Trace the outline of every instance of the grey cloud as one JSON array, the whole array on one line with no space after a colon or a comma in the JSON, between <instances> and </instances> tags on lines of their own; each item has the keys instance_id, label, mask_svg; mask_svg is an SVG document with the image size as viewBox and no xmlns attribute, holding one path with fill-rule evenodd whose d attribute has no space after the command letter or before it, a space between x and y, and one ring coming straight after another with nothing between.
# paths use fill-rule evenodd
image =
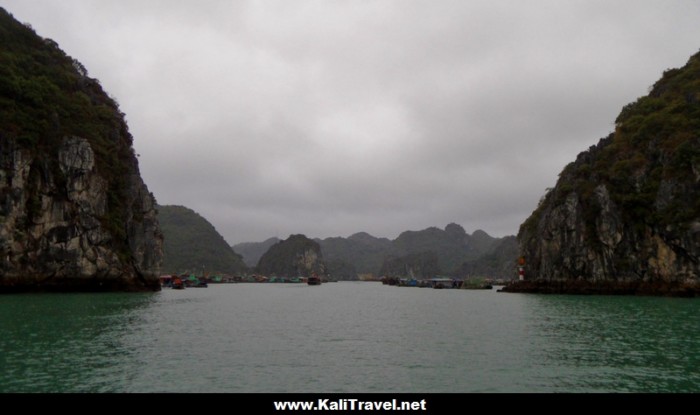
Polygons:
<instances>
[{"instance_id":1,"label":"grey cloud","mask_svg":"<svg viewBox=\"0 0 700 415\"><path fill-rule=\"evenodd\" d=\"M208 218L231 244L299 233L320 237L346 236L359 231L394 238L401 231L458 222L469 232L481 228L494 235L514 234L567 163L611 130L620 107L644 94L665 68L681 66L700 46L700 4L694 1L436 1L432 0L332 1L143 1L35 0L19 2L0 0L0 5L78 58L119 102L129 122L144 179L162 204L184 204Z\"/></svg>"}]
</instances>

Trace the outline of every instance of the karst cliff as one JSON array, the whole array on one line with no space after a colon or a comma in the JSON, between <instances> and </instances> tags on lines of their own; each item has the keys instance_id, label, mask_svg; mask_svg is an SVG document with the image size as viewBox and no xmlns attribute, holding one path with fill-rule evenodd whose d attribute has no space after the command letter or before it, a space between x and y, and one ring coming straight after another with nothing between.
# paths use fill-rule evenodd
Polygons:
<instances>
[{"instance_id":1,"label":"karst cliff","mask_svg":"<svg viewBox=\"0 0 700 415\"><path fill-rule=\"evenodd\" d=\"M157 219L154 198L141 179L137 159L132 146L132 137L117 103L105 93L97 80L89 77L85 68L76 60L68 56L51 40L40 37L29 26L17 22L6 10L0 9L0 292L35 291L131 291L159 289L158 276L163 254L163 242Z\"/></svg>"},{"instance_id":2,"label":"karst cliff","mask_svg":"<svg viewBox=\"0 0 700 415\"><path fill-rule=\"evenodd\" d=\"M525 280L506 287L506 291L584 293L637 294L696 296L700 291L700 53L691 57L685 67L665 71L661 79L651 87L649 94L624 107L617 118L615 131L582 153L561 172L556 186L548 191L530 217L521 225L518 237L520 252L525 263Z\"/></svg>"}]
</instances>

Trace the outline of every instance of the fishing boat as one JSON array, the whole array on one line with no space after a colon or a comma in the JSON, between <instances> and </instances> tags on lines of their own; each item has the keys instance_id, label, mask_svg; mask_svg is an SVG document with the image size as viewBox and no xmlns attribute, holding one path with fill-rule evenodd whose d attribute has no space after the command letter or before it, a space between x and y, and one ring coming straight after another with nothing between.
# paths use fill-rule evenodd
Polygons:
<instances>
[{"instance_id":1,"label":"fishing boat","mask_svg":"<svg viewBox=\"0 0 700 415\"><path fill-rule=\"evenodd\" d=\"M315 274L308 278L307 283L309 285L321 285L321 278Z\"/></svg>"},{"instance_id":2,"label":"fishing boat","mask_svg":"<svg viewBox=\"0 0 700 415\"><path fill-rule=\"evenodd\" d=\"M181 279L176 277L172 279L172 285L171 285L173 289L183 289L185 288L185 284L184 283Z\"/></svg>"}]
</instances>

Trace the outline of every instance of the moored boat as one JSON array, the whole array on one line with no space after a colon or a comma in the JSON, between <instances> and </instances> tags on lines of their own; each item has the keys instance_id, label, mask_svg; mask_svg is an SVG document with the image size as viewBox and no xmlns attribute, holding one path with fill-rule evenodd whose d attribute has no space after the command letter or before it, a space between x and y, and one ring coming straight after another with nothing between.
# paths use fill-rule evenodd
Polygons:
<instances>
[{"instance_id":1,"label":"moored boat","mask_svg":"<svg viewBox=\"0 0 700 415\"><path fill-rule=\"evenodd\" d=\"M176 277L172 279L172 283L171 287L174 289L184 289L185 287L185 285L183 281L179 278Z\"/></svg>"}]
</instances>

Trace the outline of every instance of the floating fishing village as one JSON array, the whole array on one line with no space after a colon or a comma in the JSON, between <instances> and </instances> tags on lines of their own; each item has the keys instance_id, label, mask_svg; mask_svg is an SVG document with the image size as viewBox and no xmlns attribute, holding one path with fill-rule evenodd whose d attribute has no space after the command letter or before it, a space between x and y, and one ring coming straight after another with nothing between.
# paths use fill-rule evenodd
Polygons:
<instances>
[{"instance_id":1,"label":"floating fishing village","mask_svg":"<svg viewBox=\"0 0 700 415\"><path fill-rule=\"evenodd\" d=\"M160 275L160 283L163 288L183 289L188 288L208 288L210 284L227 284L246 283L269 284L296 284L319 285L323 283L337 283L339 280L314 275L307 277L302 276L292 277L265 276L261 275L239 276L200 276L185 273L178 275ZM385 276L378 279L367 280L361 282L380 282L384 285L392 286L443 289L493 289L494 286L505 285L508 281L490 278L460 279L445 277L438 277L426 279L387 277Z\"/></svg>"}]
</instances>

